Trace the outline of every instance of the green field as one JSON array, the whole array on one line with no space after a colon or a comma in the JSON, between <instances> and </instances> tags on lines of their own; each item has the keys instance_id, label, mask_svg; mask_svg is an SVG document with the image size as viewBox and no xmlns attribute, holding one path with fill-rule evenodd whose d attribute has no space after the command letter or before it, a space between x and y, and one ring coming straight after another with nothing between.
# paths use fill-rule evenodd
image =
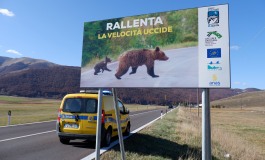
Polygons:
<instances>
[{"instance_id":1,"label":"green field","mask_svg":"<svg viewBox=\"0 0 265 160\"><path fill-rule=\"evenodd\" d=\"M7 114L10 109L11 113L11 125L18 124L22 124L27 123L44 121L55 120L57 119L57 112L61 102L61 100L48 99L38 98L28 98L20 97L4 96L0 96L0 126L6 126L8 122L8 118ZM144 105L130 104L125 104L126 107L131 111L148 110L161 108L161 106Z\"/></svg>"},{"instance_id":2,"label":"green field","mask_svg":"<svg viewBox=\"0 0 265 160\"><path fill-rule=\"evenodd\" d=\"M7 125L8 118L7 114L10 109L11 113L11 125L16 124L21 124L33 122L47 121L50 120L56 120L57 116L57 111L59 107L60 103L60 100L45 99L39 98L28 98L18 97L4 96L0 96L0 126L3 126Z\"/></svg>"}]
</instances>

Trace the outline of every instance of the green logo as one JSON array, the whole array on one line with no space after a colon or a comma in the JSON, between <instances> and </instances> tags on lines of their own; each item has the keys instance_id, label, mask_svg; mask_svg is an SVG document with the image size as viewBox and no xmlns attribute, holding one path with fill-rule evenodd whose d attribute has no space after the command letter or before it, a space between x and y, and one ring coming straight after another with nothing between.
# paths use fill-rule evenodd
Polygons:
<instances>
[{"instance_id":1,"label":"green logo","mask_svg":"<svg viewBox=\"0 0 265 160\"><path fill-rule=\"evenodd\" d=\"M207 36L210 37L211 35L215 35L219 40L222 36L222 35L216 31L211 31L213 32L206 32L208 33Z\"/></svg>"}]
</instances>

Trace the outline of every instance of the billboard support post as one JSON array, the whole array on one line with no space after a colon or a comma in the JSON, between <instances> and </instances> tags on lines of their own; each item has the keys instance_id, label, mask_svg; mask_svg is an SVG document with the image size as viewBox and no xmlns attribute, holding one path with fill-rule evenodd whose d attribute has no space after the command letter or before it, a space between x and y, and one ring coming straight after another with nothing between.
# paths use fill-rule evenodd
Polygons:
<instances>
[{"instance_id":1,"label":"billboard support post","mask_svg":"<svg viewBox=\"0 0 265 160\"><path fill-rule=\"evenodd\" d=\"M197 88L197 101L198 113L198 118L199 116L199 88Z\"/></svg>"},{"instance_id":2,"label":"billboard support post","mask_svg":"<svg viewBox=\"0 0 265 160\"><path fill-rule=\"evenodd\" d=\"M124 160L125 160L125 151L124 147L123 138L121 127L120 118L120 111L118 107L117 98L116 89L114 88L112 88L113 95L114 101L115 114L116 116L117 125L119 140L121 155L121 159Z\"/></svg>"},{"instance_id":3,"label":"billboard support post","mask_svg":"<svg viewBox=\"0 0 265 160\"><path fill-rule=\"evenodd\" d=\"M100 158L100 152L101 136L101 127L102 111L102 91L101 87L98 91L98 104L97 109L98 107L97 112L98 110L97 115L97 123L96 138L96 160L99 160Z\"/></svg>"},{"instance_id":4,"label":"billboard support post","mask_svg":"<svg viewBox=\"0 0 265 160\"><path fill-rule=\"evenodd\" d=\"M203 89L202 94L202 160L211 160L211 129L210 112L210 104L209 89L207 88L208 89Z\"/></svg>"}]
</instances>

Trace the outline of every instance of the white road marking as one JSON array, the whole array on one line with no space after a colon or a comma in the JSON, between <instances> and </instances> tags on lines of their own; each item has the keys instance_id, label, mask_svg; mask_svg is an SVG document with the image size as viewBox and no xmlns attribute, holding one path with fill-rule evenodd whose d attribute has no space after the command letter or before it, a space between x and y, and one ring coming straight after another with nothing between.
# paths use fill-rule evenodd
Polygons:
<instances>
[{"instance_id":1,"label":"white road marking","mask_svg":"<svg viewBox=\"0 0 265 160\"><path fill-rule=\"evenodd\" d=\"M12 140L24 138L34 136L48 133L54 132L57 130L52 130L50 131L42 132L28 135L17 137L6 139L0 140L0 142L3 142Z\"/></svg>"},{"instance_id":2,"label":"white road marking","mask_svg":"<svg viewBox=\"0 0 265 160\"><path fill-rule=\"evenodd\" d=\"M55 130L50 130L52 131L47 131L33 134L21 136L17 137L11 138L0 140L0 142L4 142L12 140L24 138L33 136L49 133L57 131ZM49 122L53 122L54 120L52 121L47 121L41 122L29 123L25 124L13 125L11 126L18 126L30 124L35 124ZM131 115L129 116L134 116L144 114L151 112L158 111L156 110L151 110L153 111L148 111L136 114ZM137 132L138 130L136 131L135 129L132 133L131 131L132 134ZM126 137L125 138L125 139L130 136L130 135ZM147 125L151 124L152 123L148 123ZM143 128L139 127L141 128L140 130ZM7 127L9 126L4 126Z\"/></svg>"},{"instance_id":3,"label":"white road marking","mask_svg":"<svg viewBox=\"0 0 265 160\"><path fill-rule=\"evenodd\" d=\"M53 121L56 122L56 120L52 120L50 121L45 121L39 122L27 123L14 125L4 126L0 126L0 128L10 127L21 126L25 125L38 124L42 123L53 122Z\"/></svg>"},{"instance_id":4,"label":"white road marking","mask_svg":"<svg viewBox=\"0 0 265 160\"><path fill-rule=\"evenodd\" d=\"M148 111L135 114L131 115L130 116L130 117L143 114L147 113L152 112L158 111L158 109L156 110Z\"/></svg>"}]
</instances>

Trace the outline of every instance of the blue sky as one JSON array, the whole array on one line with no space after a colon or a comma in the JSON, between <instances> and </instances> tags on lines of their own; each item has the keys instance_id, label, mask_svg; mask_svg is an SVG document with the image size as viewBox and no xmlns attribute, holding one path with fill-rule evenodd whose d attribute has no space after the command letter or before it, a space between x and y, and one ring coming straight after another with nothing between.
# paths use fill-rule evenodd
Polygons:
<instances>
[{"instance_id":1,"label":"blue sky","mask_svg":"<svg viewBox=\"0 0 265 160\"><path fill-rule=\"evenodd\" d=\"M68 1L62 0L0 0L0 56L13 57L11 58L28 57L39 59L44 59L62 65L77 66L81 66L82 45L83 37L83 26L85 22L121 17L183 9L229 3L229 9L230 45L231 69L231 78L232 88L256 88L265 89L265 74L263 65L265 60L265 17L264 13L265 4L265 0L239 1L235 0L231 1L225 0L167 0L160 1L150 0L141 1L133 0L115 0L109 1L95 0L81 0L77 1L69 0Z\"/></svg>"}]
</instances>

